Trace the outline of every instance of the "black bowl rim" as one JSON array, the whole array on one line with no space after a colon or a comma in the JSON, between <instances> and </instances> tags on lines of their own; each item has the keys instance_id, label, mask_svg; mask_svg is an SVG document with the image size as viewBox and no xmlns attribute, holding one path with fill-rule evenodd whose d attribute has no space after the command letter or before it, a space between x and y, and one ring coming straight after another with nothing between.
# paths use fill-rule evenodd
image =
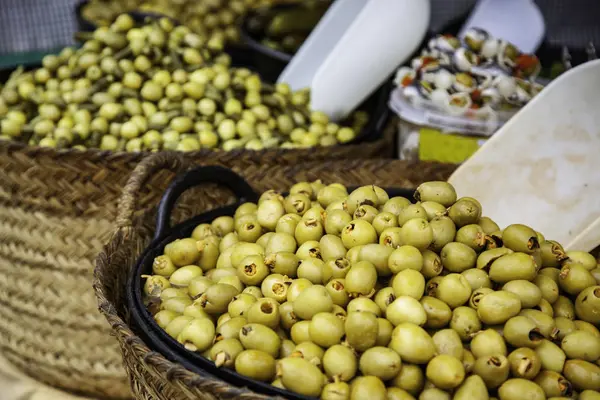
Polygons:
<instances>
[{"instance_id":1,"label":"black bowl rim","mask_svg":"<svg viewBox=\"0 0 600 400\"><path fill-rule=\"evenodd\" d=\"M245 377L228 368L217 368L214 363L201 355L187 350L158 326L144 305L142 295L142 289L143 285L141 275L150 271L153 259L162 252L166 244L176 239L189 236L195 227L202 223L208 223L220 216L227 215L232 216L239 205L243 202L251 201L256 202L260 195L256 194L255 198L247 198L228 206L218 208L196 216L178 224L170 229L163 235L153 240L142 252L138 258L127 280L126 295L127 306L130 316L131 327L142 339L151 350L158 352L168 359L197 374L221 380L240 389L240 395L243 387L260 394L298 400L307 400L312 398L274 387L268 383L256 381ZM416 189L384 188L390 197L403 196L414 202L414 194ZM356 187L347 187L351 190Z\"/></svg>"}]
</instances>

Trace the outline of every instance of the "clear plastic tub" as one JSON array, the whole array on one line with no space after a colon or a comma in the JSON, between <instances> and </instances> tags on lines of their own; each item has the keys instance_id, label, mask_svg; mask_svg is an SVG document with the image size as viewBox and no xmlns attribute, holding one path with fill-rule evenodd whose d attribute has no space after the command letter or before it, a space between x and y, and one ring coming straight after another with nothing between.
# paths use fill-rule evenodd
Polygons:
<instances>
[{"instance_id":1,"label":"clear plastic tub","mask_svg":"<svg viewBox=\"0 0 600 400\"><path fill-rule=\"evenodd\" d=\"M402 94L402 90L397 88L391 93L389 106L400 118L398 130L398 155L400 159L412 161L435 161L460 164L473 154L497 130L514 115L516 111L505 112L488 109L471 110L457 114L441 109L430 102L420 99L414 99L410 101Z\"/></svg>"}]
</instances>

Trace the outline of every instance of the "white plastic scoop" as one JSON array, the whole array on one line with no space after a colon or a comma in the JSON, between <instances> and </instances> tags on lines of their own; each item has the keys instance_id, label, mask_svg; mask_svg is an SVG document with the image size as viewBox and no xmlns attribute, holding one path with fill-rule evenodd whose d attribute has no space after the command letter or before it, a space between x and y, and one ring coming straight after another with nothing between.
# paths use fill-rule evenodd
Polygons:
<instances>
[{"instance_id":1,"label":"white plastic scoop","mask_svg":"<svg viewBox=\"0 0 600 400\"><path fill-rule=\"evenodd\" d=\"M461 30L458 36L462 39L469 28L483 28L494 37L503 39L511 43L525 53L534 53L542 42L545 31L545 25L543 17L537 5L531 0L479 0L470 16Z\"/></svg>"},{"instance_id":2,"label":"white plastic scoop","mask_svg":"<svg viewBox=\"0 0 600 400\"><path fill-rule=\"evenodd\" d=\"M456 170L449 180L456 188L459 195L477 198L481 202L485 215L490 217L502 227L515 223L523 223L541 232L547 238L566 244L567 249L592 251L600 242L600 120L600 59L581 65L565 73L552 82L500 129L469 159Z\"/></svg>"},{"instance_id":3,"label":"white plastic scoop","mask_svg":"<svg viewBox=\"0 0 600 400\"><path fill-rule=\"evenodd\" d=\"M411 56L423 39L429 23L430 11L429 0L336 0L331 6L278 79L278 82L286 82L295 90L311 87L311 107L326 112L334 121L343 118L353 110L388 77L392 74L395 68Z\"/></svg>"}]
</instances>

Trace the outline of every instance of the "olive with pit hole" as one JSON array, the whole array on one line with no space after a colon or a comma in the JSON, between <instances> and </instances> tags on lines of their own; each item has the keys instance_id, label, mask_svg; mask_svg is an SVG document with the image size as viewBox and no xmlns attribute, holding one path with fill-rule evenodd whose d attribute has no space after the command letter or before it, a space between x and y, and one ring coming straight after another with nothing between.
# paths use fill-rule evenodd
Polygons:
<instances>
[{"instance_id":1,"label":"olive with pit hole","mask_svg":"<svg viewBox=\"0 0 600 400\"><path fill-rule=\"evenodd\" d=\"M563 372L566 379L571 382L574 388L581 391L584 390L589 390L600 391L600 366L583 360L567 360Z\"/></svg>"},{"instance_id":2,"label":"olive with pit hole","mask_svg":"<svg viewBox=\"0 0 600 400\"><path fill-rule=\"evenodd\" d=\"M395 327L403 323L412 323L419 326L424 325L427 320L427 315L421 303L415 298L408 296L399 296L386 308L386 317Z\"/></svg>"},{"instance_id":3,"label":"olive with pit hole","mask_svg":"<svg viewBox=\"0 0 600 400\"><path fill-rule=\"evenodd\" d=\"M600 302L600 286L592 286L583 290L577 295L575 303L575 310L578 318L586 322L596 325L600 324Z\"/></svg>"},{"instance_id":4,"label":"olive with pit hole","mask_svg":"<svg viewBox=\"0 0 600 400\"><path fill-rule=\"evenodd\" d=\"M506 321L503 331L504 338L509 344L516 348L521 347L535 348L541 343L544 338L536 324L525 316L515 316Z\"/></svg>"},{"instance_id":5,"label":"olive with pit hole","mask_svg":"<svg viewBox=\"0 0 600 400\"><path fill-rule=\"evenodd\" d=\"M535 350L527 347L522 347L516 349L509 354L508 359L512 376L519 378L522 378L532 380L537 376L542 366L541 361Z\"/></svg>"},{"instance_id":6,"label":"olive with pit hole","mask_svg":"<svg viewBox=\"0 0 600 400\"><path fill-rule=\"evenodd\" d=\"M271 298L276 300L280 303L282 303L289 299L289 290L293 282L287 277L283 275L279 274L271 274L262 281L260 290L262 294L266 297ZM304 280L301 280L300 283L304 283ZM299 280L298 279L293 281L295 282Z\"/></svg>"},{"instance_id":7,"label":"olive with pit hole","mask_svg":"<svg viewBox=\"0 0 600 400\"><path fill-rule=\"evenodd\" d=\"M420 302L427 315L426 327L432 329L438 329L447 326L451 319L452 318L453 312L447 304L437 298L428 296L425 296L421 298Z\"/></svg>"},{"instance_id":8,"label":"olive with pit hole","mask_svg":"<svg viewBox=\"0 0 600 400\"><path fill-rule=\"evenodd\" d=\"M207 350L212 346L216 333L213 321L207 318L195 319L189 322L189 324L185 326L177 338L178 341L188 350L196 352L203 352Z\"/></svg>"},{"instance_id":9,"label":"olive with pit hole","mask_svg":"<svg viewBox=\"0 0 600 400\"><path fill-rule=\"evenodd\" d=\"M226 339L216 342L210 349L209 357L213 361L217 367L234 367L236 358L244 349L242 345L239 340L230 338L231 339Z\"/></svg>"},{"instance_id":10,"label":"olive with pit hole","mask_svg":"<svg viewBox=\"0 0 600 400\"><path fill-rule=\"evenodd\" d=\"M255 323L251 323L241 327L239 334L239 339L245 349L260 350L274 357L277 357L279 353L281 344L281 340L275 331L263 325Z\"/></svg>"},{"instance_id":11,"label":"olive with pit hole","mask_svg":"<svg viewBox=\"0 0 600 400\"><path fill-rule=\"evenodd\" d=\"M562 268L559 275L558 284L563 291L571 295L575 296L585 289L596 285L596 280L589 270L586 269L583 265L575 263L565 264Z\"/></svg>"},{"instance_id":12,"label":"olive with pit hole","mask_svg":"<svg viewBox=\"0 0 600 400\"><path fill-rule=\"evenodd\" d=\"M480 358L485 356L498 355L506 356L508 354L506 344L501 334L492 329L486 329L475 334L471 341L471 345L470 347L471 351L476 358Z\"/></svg>"},{"instance_id":13,"label":"olive with pit hole","mask_svg":"<svg viewBox=\"0 0 600 400\"><path fill-rule=\"evenodd\" d=\"M537 234L533 229L525 225L519 224L512 224L505 228L502 233L502 238L504 246L516 252L520 252L530 254L540 247Z\"/></svg>"},{"instance_id":14,"label":"olive with pit hole","mask_svg":"<svg viewBox=\"0 0 600 400\"><path fill-rule=\"evenodd\" d=\"M448 208L448 217L450 217L457 227L460 227L471 224L476 224L481 216L481 206L475 199L464 197L459 199Z\"/></svg>"},{"instance_id":15,"label":"olive with pit hole","mask_svg":"<svg viewBox=\"0 0 600 400\"><path fill-rule=\"evenodd\" d=\"M477 358L473 367L473 374L480 376L483 380L489 389L493 389L497 388L501 385L509 378L510 368L508 360L504 355L498 354L496 355L488 355Z\"/></svg>"},{"instance_id":16,"label":"olive with pit hole","mask_svg":"<svg viewBox=\"0 0 600 400\"><path fill-rule=\"evenodd\" d=\"M430 250L425 250L422 252L423 260L423 266L421 272L425 278L430 279L434 277L439 276L443 271L443 266L440 257L434 252Z\"/></svg>"},{"instance_id":17,"label":"olive with pit hole","mask_svg":"<svg viewBox=\"0 0 600 400\"><path fill-rule=\"evenodd\" d=\"M354 247L371 243L377 243L377 233L374 227L368 222L364 220L353 220L344 227L341 233L341 238L344 245L348 250Z\"/></svg>"},{"instance_id":18,"label":"olive with pit hole","mask_svg":"<svg viewBox=\"0 0 600 400\"><path fill-rule=\"evenodd\" d=\"M544 370L535 378L534 382L540 386L548 397L566 396L571 397L573 394L573 389L571 384L566 378L557 372Z\"/></svg>"}]
</instances>

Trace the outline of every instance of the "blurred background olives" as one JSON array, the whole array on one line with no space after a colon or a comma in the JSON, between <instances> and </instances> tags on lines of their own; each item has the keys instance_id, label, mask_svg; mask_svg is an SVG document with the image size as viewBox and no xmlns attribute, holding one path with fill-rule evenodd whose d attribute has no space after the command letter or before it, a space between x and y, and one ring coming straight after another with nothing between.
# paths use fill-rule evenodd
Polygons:
<instances>
[{"instance_id":1,"label":"blurred background olives","mask_svg":"<svg viewBox=\"0 0 600 400\"><path fill-rule=\"evenodd\" d=\"M224 52L226 38L197 33L187 26L177 24L169 18L148 18L139 23L127 14L120 14L110 26L101 26L93 32L78 34L84 42L80 49L67 48L58 54L44 57L42 67L31 71L15 70L0 91L0 140L13 140L34 146L77 149L98 148L103 150L132 152L170 150L182 151L287 148L303 148L338 145L352 141L368 122L369 116L365 111L356 111L345 121L334 123L322 112L310 109L310 89L292 92L287 84L268 84L248 68L231 68L231 57Z\"/></svg>"},{"instance_id":2,"label":"blurred background olives","mask_svg":"<svg viewBox=\"0 0 600 400\"><path fill-rule=\"evenodd\" d=\"M475 399L597 399L600 395L600 289L597 260L587 252L567 251L532 228L517 223L502 229L485 216L477 199L458 197L453 187L445 182L426 182L417 189L414 200L389 196L382 188L372 185L350 190L341 184L316 182L296 183L287 194L267 190L256 203L241 204L232 217L224 216L195 228L191 238L181 238L167 245L154 262L152 275L142 275L146 300L157 324L187 349L209 358L220 368L233 368L238 374L301 395L324 399L470 400Z\"/></svg>"}]
</instances>

